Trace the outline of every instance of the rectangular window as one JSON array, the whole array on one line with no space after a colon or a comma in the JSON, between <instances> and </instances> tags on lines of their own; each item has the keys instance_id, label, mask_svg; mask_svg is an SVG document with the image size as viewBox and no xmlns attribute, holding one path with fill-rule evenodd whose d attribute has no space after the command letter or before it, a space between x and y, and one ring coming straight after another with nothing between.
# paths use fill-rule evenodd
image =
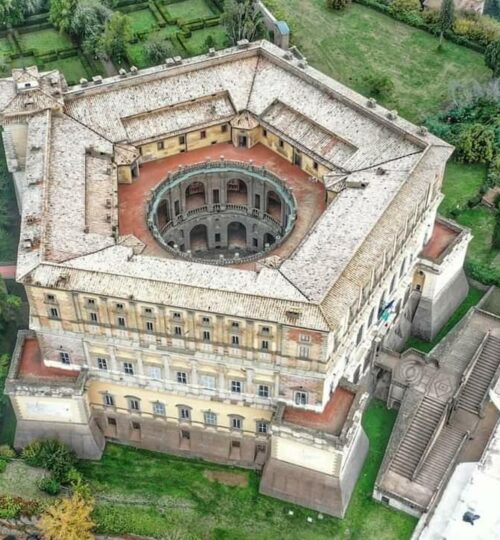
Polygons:
<instances>
[{"instance_id":1,"label":"rectangular window","mask_svg":"<svg viewBox=\"0 0 500 540\"><path fill-rule=\"evenodd\" d=\"M263 137L267 138L268 134L266 129L263 129Z\"/></svg>"},{"instance_id":2,"label":"rectangular window","mask_svg":"<svg viewBox=\"0 0 500 540\"><path fill-rule=\"evenodd\" d=\"M306 392L297 391L296 393L295 391L295 404L298 405L306 405L308 401L308 396Z\"/></svg>"},{"instance_id":3,"label":"rectangular window","mask_svg":"<svg viewBox=\"0 0 500 540\"><path fill-rule=\"evenodd\" d=\"M311 341L311 336L302 334L300 336L300 341L303 342L307 342L307 343Z\"/></svg>"},{"instance_id":4,"label":"rectangular window","mask_svg":"<svg viewBox=\"0 0 500 540\"><path fill-rule=\"evenodd\" d=\"M257 433L264 434L268 432L268 423L266 422L257 422Z\"/></svg>"},{"instance_id":5,"label":"rectangular window","mask_svg":"<svg viewBox=\"0 0 500 540\"><path fill-rule=\"evenodd\" d=\"M117 424L116 419L114 418L108 418L107 421L108 421L108 425L112 426L116 426Z\"/></svg>"},{"instance_id":6,"label":"rectangular window","mask_svg":"<svg viewBox=\"0 0 500 540\"><path fill-rule=\"evenodd\" d=\"M125 327L125 318L123 317L118 317L117 320L117 325L122 328Z\"/></svg>"},{"instance_id":7,"label":"rectangular window","mask_svg":"<svg viewBox=\"0 0 500 540\"><path fill-rule=\"evenodd\" d=\"M147 366L146 371L147 375L152 379L157 380L161 380L162 378L162 372L161 367L157 366Z\"/></svg>"},{"instance_id":8,"label":"rectangular window","mask_svg":"<svg viewBox=\"0 0 500 540\"><path fill-rule=\"evenodd\" d=\"M173 320L175 320L180 321L182 317L181 318L181 313L177 312L173 312L172 315Z\"/></svg>"},{"instance_id":9,"label":"rectangular window","mask_svg":"<svg viewBox=\"0 0 500 540\"><path fill-rule=\"evenodd\" d=\"M115 405L114 398L111 394L107 394L106 392L103 397L103 401L105 406L113 406Z\"/></svg>"},{"instance_id":10,"label":"rectangular window","mask_svg":"<svg viewBox=\"0 0 500 540\"><path fill-rule=\"evenodd\" d=\"M237 346L239 345L239 336L235 335L232 335L231 338L231 344Z\"/></svg>"},{"instance_id":11,"label":"rectangular window","mask_svg":"<svg viewBox=\"0 0 500 540\"><path fill-rule=\"evenodd\" d=\"M214 189L213 192L213 203L215 204L219 204L220 200L219 190L218 189Z\"/></svg>"},{"instance_id":12,"label":"rectangular window","mask_svg":"<svg viewBox=\"0 0 500 540\"><path fill-rule=\"evenodd\" d=\"M261 345L261 349L265 351L269 350L269 341L265 340L262 340Z\"/></svg>"},{"instance_id":13,"label":"rectangular window","mask_svg":"<svg viewBox=\"0 0 500 540\"><path fill-rule=\"evenodd\" d=\"M236 393L241 393L242 391L242 382L240 381L235 380L231 381L231 392Z\"/></svg>"},{"instance_id":14,"label":"rectangular window","mask_svg":"<svg viewBox=\"0 0 500 540\"><path fill-rule=\"evenodd\" d=\"M215 376L211 375L201 374L199 377L199 382L200 386L205 388L214 389L216 388L216 380Z\"/></svg>"},{"instance_id":15,"label":"rectangular window","mask_svg":"<svg viewBox=\"0 0 500 540\"><path fill-rule=\"evenodd\" d=\"M98 317L97 313L93 312L90 313L90 318L91 322L96 323L98 322Z\"/></svg>"},{"instance_id":16,"label":"rectangular window","mask_svg":"<svg viewBox=\"0 0 500 540\"><path fill-rule=\"evenodd\" d=\"M187 373L183 372L177 372L176 376L177 380L178 383L183 384L187 384Z\"/></svg>"},{"instance_id":17,"label":"rectangular window","mask_svg":"<svg viewBox=\"0 0 500 540\"><path fill-rule=\"evenodd\" d=\"M213 412L209 411L205 411L207 412L204 412L204 423L207 425L217 425L217 415Z\"/></svg>"},{"instance_id":18,"label":"rectangular window","mask_svg":"<svg viewBox=\"0 0 500 540\"><path fill-rule=\"evenodd\" d=\"M268 385L259 385L258 388L258 395L259 397L268 398L270 394L270 389Z\"/></svg>"},{"instance_id":19,"label":"rectangular window","mask_svg":"<svg viewBox=\"0 0 500 540\"><path fill-rule=\"evenodd\" d=\"M207 131L203 130L201 131L200 132L200 139L205 139L206 137L206 132Z\"/></svg>"},{"instance_id":20,"label":"rectangular window","mask_svg":"<svg viewBox=\"0 0 500 540\"><path fill-rule=\"evenodd\" d=\"M210 318L208 317L203 317L202 320L202 324L206 326L210 325Z\"/></svg>"},{"instance_id":21,"label":"rectangular window","mask_svg":"<svg viewBox=\"0 0 500 540\"><path fill-rule=\"evenodd\" d=\"M159 150L163 150L164 148L164 141L159 141L157 144L157 149Z\"/></svg>"},{"instance_id":22,"label":"rectangular window","mask_svg":"<svg viewBox=\"0 0 500 540\"><path fill-rule=\"evenodd\" d=\"M220 242L221 240L221 234L219 233L215 233L215 242Z\"/></svg>"},{"instance_id":23,"label":"rectangular window","mask_svg":"<svg viewBox=\"0 0 500 540\"><path fill-rule=\"evenodd\" d=\"M190 409L185 407L181 407L180 409L179 407L179 416L181 420L190 420L191 416L190 413Z\"/></svg>"},{"instance_id":24,"label":"rectangular window","mask_svg":"<svg viewBox=\"0 0 500 540\"><path fill-rule=\"evenodd\" d=\"M87 299L87 305L90 306L94 306L95 304L95 299L89 299L91 298Z\"/></svg>"},{"instance_id":25,"label":"rectangular window","mask_svg":"<svg viewBox=\"0 0 500 540\"><path fill-rule=\"evenodd\" d=\"M238 322L234 321L231 324L231 326L233 330L234 332L234 330L238 330L240 326Z\"/></svg>"},{"instance_id":26,"label":"rectangular window","mask_svg":"<svg viewBox=\"0 0 500 540\"><path fill-rule=\"evenodd\" d=\"M211 338L210 337L210 331L203 331L203 335L202 337L203 341L208 342L209 342Z\"/></svg>"},{"instance_id":27,"label":"rectangular window","mask_svg":"<svg viewBox=\"0 0 500 540\"><path fill-rule=\"evenodd\" d=\"M264 335L270 335L270 328L266 326L265 327L261 327L261 333Z\"/></svg>"},{"instance_id":28,"label":"rectangular window","mask_svg":"<svg viewBox=\"0 0 500 540\"><path fill-rule=\"evenodd\" d=\"M59 359L62 364L70 365L70 358L69 353L65 352L60 352L59 355Z\"/></svg>"},{"instance_id":29,"label":"rectangular window","mask_svg":"<svg viewBox=\"0 0 500 540\"><path fill-rule=\"evenodd\" d=\"M153 333L154 331L154 323L151 321L147 321L146 324L146 331L150 333Z\"/></svg>"},{"instance_id":30,"label":"rectangular window","mask_svg":"<svg viewBox=\"0 0 500 540\"><path fill-rule=\"evenodd\" d=\"M97 358L97 365L98 369L102 370L106 370L108 369L107 360L108 359L102 358Z\"/></svg>"},{"instance_id":31,"label":"rectangular window","mask_svg":"<svg viewBox=\"0 0 500 540\"><path fill-rule=\"evenodd\" d=\"M166 415L166 411L165 404L164 404L160 402L154 402L153 405L153 413L158 416L164 416Z\"/></svg>"},{"instance_id":32,"label":"rectangular window","mask_svg":"<svg viewBox=\"0 0 500 540\"><path fill-rule=\"evenodd\" d=\"M182 328L178 326L175 326L174 329L174 334L177 336L182 336Z\"/></svg>"},{"instance_id":33,"label":"rectangular window","mask_svg":"<svg viewBox=\"0 0 500 540\"><path fill-rule=\"evenodd\" d=\"M116 306L116 310L118 311L122 311L124 308L124 304L120 303L117 303Z\"/></svg>"},{"instance_id":34,"label":"rectangular window","mask_svg":"<svg viewBox=\"0 0 500 540\"><path fill-rule=\"evenodd\" d=\"M47 302L55 302L55 296L51 294L48 294L46 298L47 298Z\"/></svg>"},{"instance_id":35,"label":"rectangular window","mask_svg":"<svg viewBox=\"0 0 500 540\"><path fill-rule=\"evenodd\" d=\"M318 163L315 161L313 161L313 168L314 170L318 170Z\"/></svg>"},{"instance_id":36,"label":"rectangular window","mask_svg":"<svg viewBox=\"0 0 500 540\"><path fill-rule=\"evenodd\" d=\"M59 317L58 309L54 307L50 308L50 317L54 319L58 319Z\"/></svg>"},{"instance_id":37,"label":"rectangular window","mask_svg":"<svg viewBox=\"0 0 500 540\"><path fill-rule=\"evenodd\" d=\"M138 431L140 431L140 424L137 422L132 422L132 429Z\"/></svg>"},{"instance_id":38,"label":"rectangular window","mask_svg":"<svg viewBox=\"0 0 500 540\"><path fill-rule=\"evenodd\" d=\"M231 420L231 425L232 429L242 430L242 419L238 417L232 417Z\"/></svg>"},{"instance_id":39,"label":"rectangular window","mask_svg":"<svg viewBox=\"0 0 500 540\"><path fill-rule=\"evenodd\" d=\"M184 145L185 143L185 135L180 135L179 138L179 143L180 145Z\"/></svg>"},{"instance_id":40,"label":"rectangular window","mask_svg":"<svg viewBox=\"0 0 500 540\"><path fill-rule=\"evenodd\" d=\"M129 362L124 362L123 365L123 369L125 374L130 375L134 375L134 371L133 364Z\"/></svg>"},{"instance_id":41,"label":"rectangular window","mask_svg":"<svg viewBox=\"0 0 500 540\"><path fill-rule=\"evenodd\" d=\"M310 357L309 356L310 350L308 346L303 346L302 344L299 348L299 357L302 358L306 359Z\"/></svg>"},{"instance_id":42,"label":"rectangular window","mask_svg":"<svg viewBox=\"0 0 500 540\"><path fill-rule=\"evenodd\" d=\"M280 139L279 140L279 147L282 148L284 147L284 141Z\"/></svg>"},{"instance_id":43,"label":"rectangular window","mask_svg":"<svg viewBox=\"0 0 500 540\"><path fill-rule=\"evenodd\" d=\"M150 315L152 314L152 308L144 308L144 310L145 314Z\"/></svg>"},{"instance_id":44,"label":"rectangular window","mask_svg":"<svg viewBox=\"0 0 500 540\"><path fill-rule=\"evenodd\" d=\"M130 399L129 400L129 409L132 411L139 411L140 409L140 403L138 399L132 398Z\"/></svg>"},{"instance_id":45,"label":"rectangular window","mask_svg":"<svg viewBox=\"0 0 500 540\"><path fill-rule=\"evenodd\" d=\"M227 124L223 124L221 127L221 131L222 133L226 133L228 130L228 126Z\"/></svg>"},{"instance_id":46,"label":"rectangular window","mask_svg":"<svg viewBox=\"0 0 500 540\"><path fill-rule=\"evenodd\" d=\"M181 430L181 438L186 440L190 440L190 433L189 431Z\"/></svg>"}]
</instances>

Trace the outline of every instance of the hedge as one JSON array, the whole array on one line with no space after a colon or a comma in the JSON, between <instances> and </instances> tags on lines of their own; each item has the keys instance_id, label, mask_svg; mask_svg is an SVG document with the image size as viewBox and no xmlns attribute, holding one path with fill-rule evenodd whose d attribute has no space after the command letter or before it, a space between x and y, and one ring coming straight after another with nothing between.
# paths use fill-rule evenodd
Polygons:
<instances>
[{"instance_id":1,"label":"hedge","mask_svg":"<svg viewBox=\"0 0 500 540\"><path fill-rule=\"evenodd\" d=\"M30 33L32 32L44 30L54 29L54 28L51 24L47 22L48 23L43 23L27 26L20 27L16 28L16 32L20 34Z\"/></svg>"},{"instance_id":2,"label":"hedge","mask_svg":"<svg viewBox=\"0 0 500 540\"><path fill-rule=\"evenodd\" d=\"M398 14L391 10L389 5L380 3L375 0L353 0L357 3L364 5L402 22L414 27L428 32L436 36L436 32L434 28L423 20L410 20L404 17L398 16ZM447 31L444 35L446 39L460 45L484 54L485 50L484 46L478 43L472 41L451 31Z\"/></svg>"},{"instance_id":3,"label":"hedge","mask_svg":"<svg viewBox=\"0 0 500 540\"><path fill-rule=\"evenodd\" d=\"M152 1L150 1L148 5L150 10L155 18L158 24L161 28L165 27L166 23L162 14L159 10L156 4Z\"/></svg>"}]
</instances>

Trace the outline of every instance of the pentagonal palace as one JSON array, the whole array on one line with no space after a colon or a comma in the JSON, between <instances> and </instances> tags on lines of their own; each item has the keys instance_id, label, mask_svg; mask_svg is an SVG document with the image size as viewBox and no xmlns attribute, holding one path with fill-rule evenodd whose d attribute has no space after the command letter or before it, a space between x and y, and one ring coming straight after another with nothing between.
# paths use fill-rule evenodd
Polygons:
<instances>
[{"instance_id":1,"label":"pentagonal palace","mask_svg":"<svg viewBox=\"0 0 500 540\"><path fill-rule=\"evenodd\" d=\"M262 469L261 491L341 517L368 449L361 423L372 361L382 346L395 346L409 331L432 338L467 290L461 265L470 234L436 217L445 162L453 150L449 145L311 68L303 58L265 42L240 42L237 47L186 60L168 58L165 64L68 87L61 73L19 69L0 82L1 123L9 168L14 176L22 220L16 279L26 287L30 308L30 330L20 332L6 388L17 415L16 447L36 437L54 435L68 442L80 456L99 458L107 439L151 449Z\"/></svg>"}]
</instances>

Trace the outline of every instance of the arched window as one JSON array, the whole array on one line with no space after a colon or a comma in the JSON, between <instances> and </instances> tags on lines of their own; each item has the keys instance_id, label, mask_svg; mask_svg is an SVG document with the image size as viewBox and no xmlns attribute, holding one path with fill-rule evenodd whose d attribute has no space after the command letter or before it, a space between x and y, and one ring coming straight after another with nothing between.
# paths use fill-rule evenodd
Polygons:
<instances>
[{"instance_id":1,"label":"arched window","mask_svg":"<svg viewBox=\"0 0 500 540\"><path fill-rule=\"evenodd\" d=\"M364 331L363 325L361 325L358 331L356 340L356 344L357 346L361 343L363 336L363 329Z\"/></svg>"},{"instance_id":2,"label":"arched window","mask_svg":"<svg viewBox=\"0 0 500 540\"><path fill-rule=\"evenodd\" d=\"M396 274L395 274L392 279L390 287L390 293L392 293L394 291L396 284L397 277Z\"/></svg>"},{"instance_id":3,"label":"arched window","mask_svg":"<svg viewBox=\"0 0 500 540\"><path fill-rule=\"evenodd\" d=\"M367 328L369 328L372 326L374 318L375 312L375 308L372 308L372 309L369 316L367 324Z\"/></svg>"},{"instance_id":4,"label":"arched window","mask_svg":"<svg viewBox=\"0 0 500 540\"><path fill-rule=\"evenodd\" d=\"M406 258L404 258L401 265L399 276L402 277L405 271L406 263Z\"/></svg>"}]
</instances>

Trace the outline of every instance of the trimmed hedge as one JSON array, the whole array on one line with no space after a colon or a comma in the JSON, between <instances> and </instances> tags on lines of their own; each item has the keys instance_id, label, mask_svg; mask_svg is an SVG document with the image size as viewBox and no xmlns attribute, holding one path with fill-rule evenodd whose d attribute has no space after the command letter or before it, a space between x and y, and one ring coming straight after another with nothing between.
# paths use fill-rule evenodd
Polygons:
<instances>
[{"instance_id":1,"label":"trimmed hedge","mask_svg":"<svg viewBox=\"0 0 500 540\"><path fill-rule=\"evenodd\" d=\"M157 6L154 2L150 0L151 1L147 4L150 10L155 18L158 25L162 28L166 26L166 22L162 14L159 10Z\"/></svg>"}]
</instances>

